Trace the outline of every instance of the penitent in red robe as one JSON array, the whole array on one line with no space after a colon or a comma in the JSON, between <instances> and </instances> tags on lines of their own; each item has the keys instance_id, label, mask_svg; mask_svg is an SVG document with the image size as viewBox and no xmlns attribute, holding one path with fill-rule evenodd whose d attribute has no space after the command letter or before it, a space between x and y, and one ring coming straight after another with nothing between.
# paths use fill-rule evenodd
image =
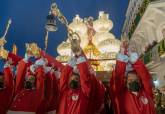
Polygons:
<instances>
[{"instance_id":1,"label":"penitent in red robe","mask_svg":"<svg viewBox=\"0 0 165 114\"><path fill-rule=\"evenodd\" d=\"M142 83L142 88L140 92L136 95L131 92L126 88L125 83L125 76L126 64L128 63L118 60L117 61L115 71L113 71L112 76L110 83L111 89L111 96L113 105L115 109L115 114L155 114L154 104L153 102L152 83L151 77L147 69L143 63L142 64L141 60L138 60L133 64L132 65L134 69L137 73Z\"/></svg>"},{"instance_id":2,"label":"penitent in red robe","mask_svg":"<svg viewBox=\"0 0 165 114\"><path fill-rule=\"evenodd\" d=\"M68 82L72 72L72 67L71 67L68 65L67 64L62 72L60 79L60 99L58 111L58 114L87 114L89 99L91 88L91 80L87 65L87 62L83 62L77 65L77 66L79 70L80 74L80 78L81 88L74 90L70 88L69 89Z\"/></svg>"},{"instance_id":3,"label":"penitent in red robe","mask_svg":"<svg viewBox=\"0 0 165 114\"><path fill-rule=\"evenodd\" d=\"M18 66L16 78L19 78L18 84L16 80L16 85L18 85L16 89L20 91L17 91L16 95L8 112L8 114L35 114L36 111L43 98L44 92L44 85L45 75L43 67L38 67L35 71L35 75L37 80L36 83L36 89L28 90L24 89L24 85L23 87L26 71L28 64L22 60L21 60ZM18 88L20 89L17 89Z\"/></svg>"},{"instance_id":4,"label":"penitent in red robe","mask_svg":"<svg viewBox=\"0 0 165 114\"><path fill-rule=\"evenodd\" d=\"M14 86L13 79L13 75L10 68L8 67L6 68L4 68L4 74L5 88L0 90L0 114L6 114L7 110L9 109L10 103L11 103L14 92Z\"/></svg>"}]
</instances>

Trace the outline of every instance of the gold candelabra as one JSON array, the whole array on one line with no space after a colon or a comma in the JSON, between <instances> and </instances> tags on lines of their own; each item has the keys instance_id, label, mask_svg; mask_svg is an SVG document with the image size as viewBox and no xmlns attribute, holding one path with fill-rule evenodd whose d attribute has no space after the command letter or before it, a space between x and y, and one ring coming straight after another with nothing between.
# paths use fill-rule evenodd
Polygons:
<instances>
[{"instance_id":1,"label":"gold candelabra","mask_svg":"<svg viewBox=\"0 0 165 114\"><path fill-rule=\"evenodd\" d=\"M5 59L7 59L8 55L8 51L4 49L4 45L8 42L6 40L6 36L10 27L12 21L10 20L12 19L9 19L7 24L6 29L3 36L0 38L0 58Z\"/></svg>"},{"instance_id":2,"label":"gold candelabra","mask_svg":"<svg viewBox=\"0 0 165 114\"><path fill-rule=\"evenodd\" d=\"M80 44L81 41L80 38L79 34L75 32L71 29L69 28L67 19L66 18L62 13L57 6L56 2L55 4L54 2L51 6L51 12L56 18L57 16L57 18L60 22L66 26L68 33L68 37L71 43L71 46L72 52L79 51L81 49ZM46 43L46 38L45 41Z\"/></svg>"}]
</instances>

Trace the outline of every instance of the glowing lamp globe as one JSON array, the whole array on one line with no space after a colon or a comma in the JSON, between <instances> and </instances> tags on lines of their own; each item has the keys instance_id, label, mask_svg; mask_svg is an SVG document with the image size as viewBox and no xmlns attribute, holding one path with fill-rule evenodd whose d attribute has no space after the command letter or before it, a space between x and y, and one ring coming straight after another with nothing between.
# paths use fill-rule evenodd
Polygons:
<instances>
[{"instance_id":1,"label":"glowing lamp globe","mask_svg":"<svg viewBox=\"0 0 165 114\"><path fill-rule=\"evenodd\" d=\"M101 12L100 10L98 19L94 21L93 25L96 32L109 32L113 27L113 23L109 18L109 14L107 14L102 11Z\"/></svg>"},{"instance_id":2,"label":"glowing lamp globe","mask_svg":"<svg viewBox=\"0 0 165 114\"><path fill-rule=\"evenodd\" d=\"M80 37L86 35L87 33L87 27L85 23L84 23L82 18L79 17L79 15L76 15L73 19L72 23L69 24L69 28L80 35Z\"/></svg>"}]
</instances>

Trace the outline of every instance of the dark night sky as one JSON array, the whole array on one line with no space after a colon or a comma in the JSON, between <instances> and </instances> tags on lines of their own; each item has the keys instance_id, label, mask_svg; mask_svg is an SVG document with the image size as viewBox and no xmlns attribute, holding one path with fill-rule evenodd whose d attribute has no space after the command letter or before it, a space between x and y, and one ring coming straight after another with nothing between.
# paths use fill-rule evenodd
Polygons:
<instances>
[{"instance_id":1,"label":"dark night sky","mask_svg":"<svg viewBox=\"0 0 165 114\"><path fill-rule=\"evenodd\" d=\"M4 32L5 26L9 18L13 19L12 20L12 24L7 36L7 44L5 45L6 49L10 50L14 42L17 45L18 49L18 54L22 56L24 55L25 49L25 43L28 42L36 42L42 48L44 48L44 44L45 28L44 28L46 21L46 17L49 11L50 5L52 0L0 0L0 36L2 36ZM121 34L121 32L125 18L125 15L129 0L55 0L55 1L60 9L66 17L67 18L69 22L71 22L73 17L77 14L79 14L81 18L82 17L92 16L97 19L98 13L100 10L105 11L105 12L110 14L110 20L111 18L114 24L114 29L113 27L112 31L118 39L119 38ZM58 31L53 33L50 33L49 39L48 48L47 52L54 56L57 56L57 50L56 52L57 45L66 39L67 35L65 27L62 24L58 23Z\"/></svg>"}]
</instances>

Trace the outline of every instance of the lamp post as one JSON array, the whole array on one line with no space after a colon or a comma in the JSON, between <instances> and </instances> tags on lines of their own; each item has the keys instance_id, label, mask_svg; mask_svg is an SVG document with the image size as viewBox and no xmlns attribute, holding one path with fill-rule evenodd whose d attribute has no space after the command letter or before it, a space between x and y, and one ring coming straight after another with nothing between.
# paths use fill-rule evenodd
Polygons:
<instances>
[{"instance_id":1,"label":"lamp post","mask_svg":"<svg viewBox=\"0 0 165 114\"><path fill-rule=\"evenodd\" d=\"M70 28L69 30L68 23L68 22L66 18L61 12L57 6L57 5L56 3L52 3L51 6L51 8L48 16L47 17L47 22L45 27L46 29L45 44L45 51L46 51L48 43L48 36L49 32L52 32L57 31L56 22L55 18L57 18L60 22L66 26L68 33L68 34L69 39L72 43L71 42L72 46L74 46L74 48L80 44L79 41L80 43L80 36L75 32L73 32ZM77 41L74 39L78 39Z\"/></svg>"}]
</instances>

